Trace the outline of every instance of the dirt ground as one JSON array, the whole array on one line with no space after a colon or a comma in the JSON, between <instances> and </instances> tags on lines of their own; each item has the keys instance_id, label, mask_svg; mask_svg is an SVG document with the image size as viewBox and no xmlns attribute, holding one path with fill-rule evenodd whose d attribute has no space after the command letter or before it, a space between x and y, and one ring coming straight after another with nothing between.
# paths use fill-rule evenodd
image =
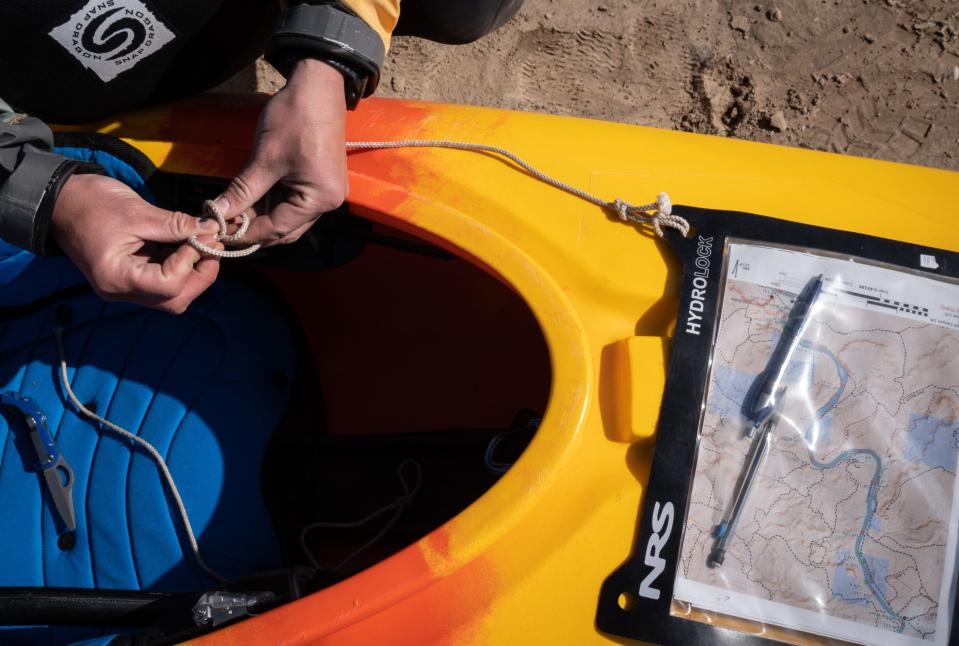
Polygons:
<instances>
[{"instance_id":1,"label":"dirt ground","mask_svg":"<svg viewBox=\"0 0 959 646\"><path fill-rule=\"evenodd\" d=\"M378 94L392 96L573 115L750 139L959 170L959 0L779 0L772 2L728 0L528 0L517 16L500 30L478 42L457 48L409 38L395 38ZM260 63L233 83L270 91L282 82L266 64Z\"/></svg>"}]
</instances>

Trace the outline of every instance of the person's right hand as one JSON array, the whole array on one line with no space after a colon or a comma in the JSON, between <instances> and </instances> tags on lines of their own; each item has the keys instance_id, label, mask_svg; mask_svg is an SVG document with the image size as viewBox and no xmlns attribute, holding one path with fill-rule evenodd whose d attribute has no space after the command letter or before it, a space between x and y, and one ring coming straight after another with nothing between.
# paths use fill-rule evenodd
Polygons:
<instances>
[{"instance_id":1,"label":"person's right hand","mask_svg":"<svg viewBox=\"0 0 959 646\"><path fill-rule=\"evenodd\" d=\"M223 248L214 238L219 226L212 220L201 221L184 213L167 211L149 204L123 183L101 175L81 174L71 176L64 184L55 203L51 226L51 234L60 247L81 271L101 298L111 301L128 301L178 314L214 282L219 270L219 259L202 254L184 241L195 235L204 243L215 248Z\"/></svg>"}]
</instances>

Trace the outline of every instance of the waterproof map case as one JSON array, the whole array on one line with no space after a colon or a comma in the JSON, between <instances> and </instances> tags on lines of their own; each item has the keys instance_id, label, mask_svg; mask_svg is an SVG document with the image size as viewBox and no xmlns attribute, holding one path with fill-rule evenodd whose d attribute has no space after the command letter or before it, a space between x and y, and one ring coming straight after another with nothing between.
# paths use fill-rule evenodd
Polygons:
<instances>
[{"instance_id":1,"label":"waterproof map case","mask_svg":"<svg viewBox=\"0 0 959 646\"><path fill-rule=\"evenodd\" d=\"M744 214L677 209L696 229L690 238L667 234L684 263L683 289L650 477L640 514L633 555L602 587L597 626L605 632L654 642L684 644L784 642L802 644L844 643L914 646L949 643L954 633L959 505L959 256L951 252Z\"/></svg>"}]
</instances>

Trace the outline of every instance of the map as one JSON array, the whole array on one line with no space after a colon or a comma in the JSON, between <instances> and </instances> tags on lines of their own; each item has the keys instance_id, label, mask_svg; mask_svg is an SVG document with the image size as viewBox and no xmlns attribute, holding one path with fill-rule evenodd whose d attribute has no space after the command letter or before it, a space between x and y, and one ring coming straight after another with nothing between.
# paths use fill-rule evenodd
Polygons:
<instances>
[{"instance_id":1,"label":"map","mask_svg":"<svg viewBox=\"0 0 959 646\"><path fill-rule=\"evenodd\" d=\"M956 578L957 503L956 476L959 454L959 285L925 275L857 260L735 242L727 247L726 277L674 598L704 609L848 641L869 644L947 644ZM743 411L758 376L765 370L799 291L818 274L824 281L803 332L782 373L783 404L732 532L723 563L710 567L708 559L727 516L751 446Z\"/></svg>"}]
</instances>

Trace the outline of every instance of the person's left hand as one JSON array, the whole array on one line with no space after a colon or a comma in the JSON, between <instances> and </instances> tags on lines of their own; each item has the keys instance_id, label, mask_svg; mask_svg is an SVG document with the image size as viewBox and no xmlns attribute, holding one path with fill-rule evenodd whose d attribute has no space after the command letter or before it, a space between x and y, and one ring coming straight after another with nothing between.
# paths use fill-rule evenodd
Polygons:
<instances>
[{"instance_id":1,"label":"person's left hand","mask_svg":"<svg viewBox=\"0 0 959 646\"><path fill-rule=\"evenodd\" d=\"M216 222L199 220L184 213L167 211L148 203L125 184L115 179L95 174L74 174L66 180L55 202L49 234L85 276L98 295L105 300L133 302L177 314L184 312L193 300L213 284L219 269L219 258L203 255L186 242L191 236L214 248L222 249L222 244L215 241Z\"/></svg>"},{"instance_id":2,"label":"person's left hand","mask_svg":"<svg viewBox=\"0 0 959 646\"><path fill-rule=\"evenodd\" d=\"M276 186L279 199L267 213L254 213L250 228L243 241L260 242L266 246L294 242L324 213L341 206L348 191L345 148L345 95L343 78L339 72L321 61L306 59L296 63L285 87L269 101L260 117L253 153L246 167L214 202L227 220L233 220L249 209Z\"/></svg>"}]
</instances>

